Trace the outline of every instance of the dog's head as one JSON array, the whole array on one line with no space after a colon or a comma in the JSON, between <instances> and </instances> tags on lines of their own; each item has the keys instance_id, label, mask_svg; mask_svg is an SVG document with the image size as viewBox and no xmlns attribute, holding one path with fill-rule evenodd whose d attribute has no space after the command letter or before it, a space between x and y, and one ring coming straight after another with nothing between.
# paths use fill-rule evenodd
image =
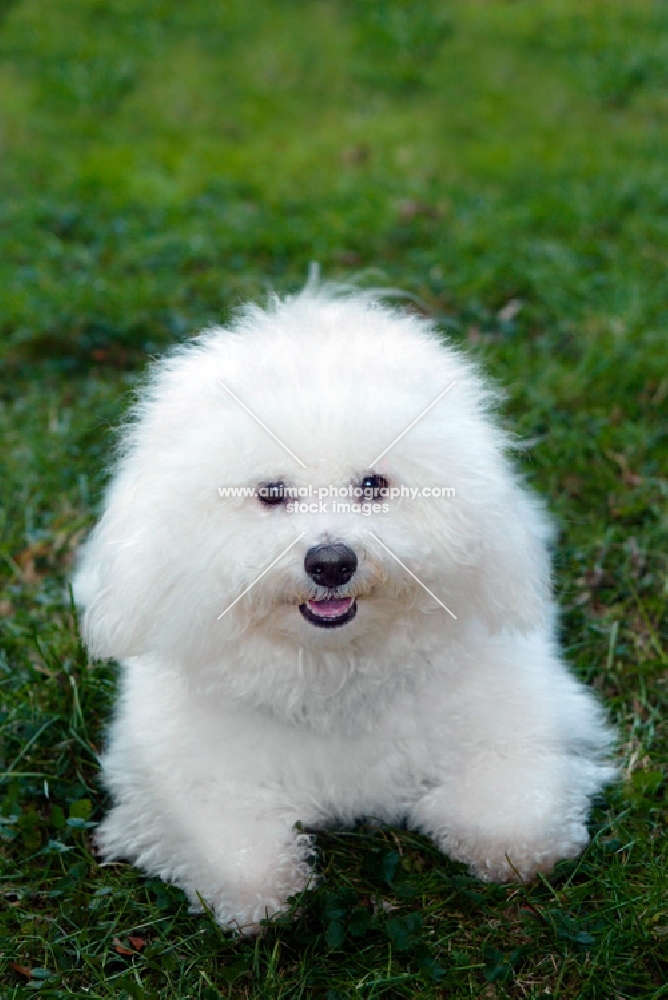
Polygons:
<instances>
[{"instance_id":1,"label":"dog's head","mask_svg":"<svg viewBox=\"0 0 668 1000\"><path fill-rule=\"evenodd\" d=\"M213 329L157 364L122 435L122 451L102 518L85 547L74 589L85 610L84 634L94 655L120 657L156 652L187 662L235 659L240 645L270 657L282 650L321 650L331 656L378 655L428 636L441 642L465 624L481 619L489 629L531 629L545 611L548 588L544 519L535 503L518 482L504 454L506 440L488 412L493 399L471 363L442 341L426 320L391 309L371 296L330 293L326 288L245 310L229 330Z\"/></svg>"}]
</instances>

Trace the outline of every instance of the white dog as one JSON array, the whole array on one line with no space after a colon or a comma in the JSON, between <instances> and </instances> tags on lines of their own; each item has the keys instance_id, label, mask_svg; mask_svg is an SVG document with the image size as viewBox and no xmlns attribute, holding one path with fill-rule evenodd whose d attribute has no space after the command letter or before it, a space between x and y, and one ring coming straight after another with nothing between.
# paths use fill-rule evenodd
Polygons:
<instances>
[{"instance_id":1,"label":"white dog","mask_svg":"<svg viewBox=\"0 0 668 1000\"><path fill-rule=\"evenodd\" d=\"M313 838L297 829L349 823L361 815L410 824L485 880L525 879L583 850L590 800L615 773L607 758L611 735L591 694L566 671L555 642L545 515L504 455L509 442L488 411L494 397L470 361L442 341L428 321L390 308L375 296L310 285L300 295L244 310L229 329L211 329L155 365L127 427L103 517L85 547L75 586L86 640L93 655L122 659L122 688L102 771L114 805L97 834L104 859L124 858L184 889L195 906L204 898L222 925L255 934L262 919L285 910L287 898L312 885Z\"/></svg>"}]
</instances>

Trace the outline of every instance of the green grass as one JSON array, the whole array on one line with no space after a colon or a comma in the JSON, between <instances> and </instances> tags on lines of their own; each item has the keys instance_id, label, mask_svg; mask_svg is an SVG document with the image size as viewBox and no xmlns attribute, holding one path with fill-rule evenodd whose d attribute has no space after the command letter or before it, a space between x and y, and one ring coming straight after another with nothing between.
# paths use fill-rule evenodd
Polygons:
<instances>
[{"instance_id":1,"label":"green grass","mask_svg":"<svg viewBox=\"0 0 668 1000\"><path fill-rule=\"evenodd\" d=\"M189 0L0 0L0 356L5 372L0 413L6 461L2 490L0 849L0 978L2 997L259 998L651 998L668 997L668 802L668 679L665 638L668 366L668 6L661 0L486 0L283 0ZM508 391L504 418L532 445L522 459L531 482L547 497L562 530L555 555L563 638L573 669L598 690L619 728L623 779L598 803L587 853L529 887L482 886L409 831L360 828L319 837L325 883L258 943L231 941L207 917L189 915L182 894L123 866L99 867L90 850L90 830L105 808L96 780L96 755L114 696L114 666L88 664L80 648L65 586L76 545L96 515L110 435L147 357L267 288L296 289L315 258L327 275L395 286L411 291L456 342L465 342Z\"/></svg>"}]
</instances>

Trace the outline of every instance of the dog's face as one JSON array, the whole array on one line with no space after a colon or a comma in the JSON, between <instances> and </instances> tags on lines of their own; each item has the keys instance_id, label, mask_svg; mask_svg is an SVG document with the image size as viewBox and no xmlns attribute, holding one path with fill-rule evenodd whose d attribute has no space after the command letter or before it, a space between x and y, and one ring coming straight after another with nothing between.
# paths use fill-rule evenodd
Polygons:
<instances>
[{"instance_id":1,"label":"dog's face","mask_svg":"<svg viewBox=\"0 0 668 1000\"><path fill-rule=\"evenodd\" d=\"M213 331L158 366L127 432L125 454L108 497L106 513L86 549L77 584L77 597L86 608L85 631L95 653L117 657L159 651L188 661L223 659L240 644L269 656L296 649L382 657L392 648L428 634L443 637L477 615L502 628L504 615L527 628L539 612L546 583L538 514L515 483L503 455L503 437L486 414L487 394L473 367L450 348L443 347L424 321L390 311L372 300L305 293L270 310L248 309L232 331Z\"/></svg>"}]
</instances>

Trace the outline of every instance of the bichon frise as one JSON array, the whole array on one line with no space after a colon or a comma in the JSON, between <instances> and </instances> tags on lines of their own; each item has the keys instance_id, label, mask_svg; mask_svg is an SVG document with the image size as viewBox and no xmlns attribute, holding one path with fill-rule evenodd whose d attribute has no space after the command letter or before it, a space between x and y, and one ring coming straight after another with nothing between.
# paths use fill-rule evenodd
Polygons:
<instances>
[{"instance_id":1,"label":"bichon frise","mask_svg":"<svg viewBox=\"0 0 668 1000\"><path fill-rule=\"evenodd\" d=\"M75 585L87 645L94 656L122 659L121 695L103 761L103 776L114 805L96 834L104 859L123 858L183 888L195 906L204 899L222 925L255 934L262 919L285 910L287 898L312 885L313 841L305 829L348 823L363 815L393 823L405 821L485 880L524 879L582 851L591 799L615 773L607 759L611 735L592 695L567 672L556 645L545 514L505 457L509 441L490 414L494 396L471 362L442 340L428 321L386 306L377 296L310 284L300 295L245 309L228 329L211 329L155 365L121 438L120 454L102 518L85 547Z\"/></svg>"}]
</instances>

